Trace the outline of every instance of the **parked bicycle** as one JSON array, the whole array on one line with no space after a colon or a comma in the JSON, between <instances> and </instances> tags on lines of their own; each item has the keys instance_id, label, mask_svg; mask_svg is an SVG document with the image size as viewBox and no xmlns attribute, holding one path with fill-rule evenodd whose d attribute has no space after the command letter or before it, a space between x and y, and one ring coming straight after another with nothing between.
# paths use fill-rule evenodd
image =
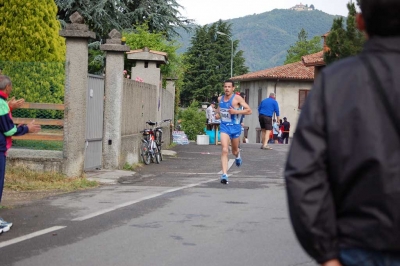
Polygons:
<instances>
[{"instance_id":1,"label":"parked bicycle","mask_svg":"<svg viewBox=\"0 0 400 266\"><path fill-rule=\"evenodd\" d=\"M162 152L161 153L162 147L162 142L163 144L162 137L162 133L163 133L161 125L166 122L170 122L173 120L171 119L166 119L159 122L156 122L155 135L155 139L156 145L160 154L160 158L162 162L163 159Z\"/></svg>"},{"instance_id":2,"label":"parked bicycle","mask_svg":"<svg viewBox=\"0 0 400 266\"><path fill-rule=\"evenodd\" d=\"M156 144L155 139L155 132L153 128L157 123L150 121L145 122L150 126L150 129L145 129L139 132L141 132L143 137L142 136L141 142L142 140L141 149L141 156L143 161L146 165L150 164L151 161L156 163L159 164L161 160L161 152Z\"/></svg>"}]
</instances>

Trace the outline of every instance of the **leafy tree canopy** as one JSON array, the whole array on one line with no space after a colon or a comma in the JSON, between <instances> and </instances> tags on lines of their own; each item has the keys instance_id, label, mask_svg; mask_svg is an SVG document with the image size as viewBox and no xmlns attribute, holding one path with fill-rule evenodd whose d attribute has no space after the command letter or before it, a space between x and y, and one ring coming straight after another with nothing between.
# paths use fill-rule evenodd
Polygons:
<instances>
[{"instance_id":1,"label":"leafy tree canopy","mask_svg":"<svg viewBox=\"0 0 400 266\"><path fill-rule=\"evenodd\" d=\"M307 33L303 28L298 35L298 41L293 45L290 48L287 52L286 60L285 60L284 64L287 64L296 62L301 61L301 57L305 55L307 55L319 52L322 50L321 41L320 37L316 36L312 39L307 41L308 35Z\"/></svg>"},{"instance_id":2,"label":"leafy tree canopy","mask_svg":"<svg viewBox=\"0 0 400 266\"><path fill-rule=\"evenodd\" d=\"M357 29L355 20L356 12L355 3L348 3L347 5L349 12L345 28L344 22L342 17L335 19L332 26L330 33L328 36L326 41L327 45L330 49L328 52L324 53L324 59L327 64L332 63L340 59L348 57L360 53L363 47L365 40L364 34Z\"/></svg>"},{"instance_id":3,"label":"leafy tree canopy","mask_svg":"<svg viewBox=\"0 0 400 266\"><path fill-rule=\"evenodd\" d=\"M181 93L181 100L183 105L189 105L194 99L201 102L210 101L220 95L222 91L222 82L231 77L231 57L233 54L233 76L244 74L248 72L243 55L243 51L238 51L239 41L232 38L231 25L221 20L209 26L197 27L194 35L191 40L191 46L184 55L184 61L185 71ZM223 33L226 35L217 34L217 32Z\"/></svg>"},{"instance_id":4,"label":"leafy tree canopy","mask_svg":"<svg viewBox=\"0 0 400 266\"><path fill-rule=\"evenodd\" d=\"M96 1L80 0L55 0L58 7L58 15L59 19L66 23L70 22L69 18L76 10L84 17L86 22L99 38L106 36L114 28L120 31L130 28L134 25L142 24L147 21L150 32L162 32L169 36L177 34L174 27L179 26L184 27L190 20L182 16L178 9L181 7L176 0L100 0Z\"/></svg>"}]
</instances>

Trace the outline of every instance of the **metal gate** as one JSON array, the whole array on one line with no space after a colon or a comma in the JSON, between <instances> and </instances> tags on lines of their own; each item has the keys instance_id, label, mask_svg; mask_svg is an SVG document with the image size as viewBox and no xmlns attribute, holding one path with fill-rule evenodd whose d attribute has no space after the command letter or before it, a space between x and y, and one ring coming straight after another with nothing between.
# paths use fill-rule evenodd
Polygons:
<instances>
[{"instance_id":1,"label":"metal gate","mask_svg":"<svg viewBox=\"0 0 400 266\"><path fill-rule=\"evenodd\" d=\"M102 148L103 128L104 94L104 77L89 74L88 77L87 103L86 122L86 141L84 169L86 170L101 169L102 165Z\"/></svg>"}]
</instances>

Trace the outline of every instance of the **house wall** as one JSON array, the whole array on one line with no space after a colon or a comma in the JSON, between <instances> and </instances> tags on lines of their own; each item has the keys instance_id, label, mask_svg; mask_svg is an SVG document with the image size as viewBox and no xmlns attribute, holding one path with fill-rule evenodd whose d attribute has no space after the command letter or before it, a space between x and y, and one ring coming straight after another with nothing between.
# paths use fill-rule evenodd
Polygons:
<instances>
[{"instance_id":1,"label":"house wall","mask_svg":"<svg viewBox=\"0 0 400 266\"><path fill-rule=\"evenodd\" d=\"M271 92L275 92L280 109L280 119L286 116L291 125L290 137L292 137L295 131L300 111L298 108L299 94L299 90L310 90L313 84L313 81L287 81L267 80L260 80L258 81L246 81L240 83L241 91L249 89L248 102L253 111L253 115L247 116L244 120L244 125L249 127L248 138L250 143L256 143L256 128L260 128L258 117L258 91L261 89L263 99L267 98Z\"/></svg>"}]
</instances>

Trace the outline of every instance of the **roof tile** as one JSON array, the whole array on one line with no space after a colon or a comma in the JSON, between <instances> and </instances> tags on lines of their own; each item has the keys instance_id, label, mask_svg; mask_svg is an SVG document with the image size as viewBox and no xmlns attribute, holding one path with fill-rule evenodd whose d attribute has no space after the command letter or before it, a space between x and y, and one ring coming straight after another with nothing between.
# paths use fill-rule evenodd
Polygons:
<instances>
[{"instance_id":1,"label":"roof tile","mask_svg":"<svg viewBox=\"0 0 400 266\"><path fill-rule=\"evenodd\" d=\"M303 62L305 66L309 67L316 66L322 66L326 65L326 64L324 60L324 53L325 52L321 51L320 52L308 55L302 57L302 62Z\"/></svg>"},{"instance_id":2,"label":"roof tile","mask_svg":"<svg viewBox=\"0 0 400 266\"><path fill-rule=\"evenodd\" d=\"M237 81L244 81L266 79L275 79L298 80L305 80L310 81L314 80L314 67L306 67L301 61L289 64L272 68L250 73L239 76L233 77L232 80Z\"/></svg>"}]
</instances>

